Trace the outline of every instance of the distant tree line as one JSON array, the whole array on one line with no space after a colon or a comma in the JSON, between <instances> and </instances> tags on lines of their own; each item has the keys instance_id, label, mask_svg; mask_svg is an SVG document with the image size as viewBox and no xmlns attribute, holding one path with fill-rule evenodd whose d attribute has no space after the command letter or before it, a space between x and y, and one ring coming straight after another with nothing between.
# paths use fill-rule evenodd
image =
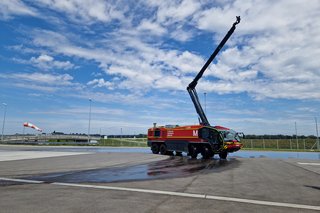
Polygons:
<instances>
[{"instance_id":1,"label":"distant tree line","mask_svg":"<svg viewBox=\"0 0 320 213\"><path fill-rule=\"evenodd\" d=\"M248 134L250 135L245 135L245 138L248 139L295 139L296 137L296 135L284 135L280 134L274 135L260 135ZM308 139L306 138L312 139L316 139L316 136L312 135L307 136L303 135L298 135L297 137L301 139Z\"/></svg>"},{"instance_id":2,"label":"distant tree line","mask_svg":"<svg viewBox=\"0 0 320 213\"><path fill-rule=\"evenodd\" d=\"M106 135L110 138L135 138L133 137L138 138L145 138L148 136L145 134L137 134L135 135Z\"/></svg>"},{"instance_id":3,"label":"distant tree line","mask_svg":"<svg viewBox=\"0 0 320 213\"><path fill-rule=\"evenodd\" d=\"M130 134L122 135L106 135L94 134L90 134L90 136L95 137L101 137L108 136L110 138L134 138L132 137L139 138L145 138L148 136L145 134L138 134L128 135ZM65 133L61 132L54 131L50 134L55 135L65 135ZM85 136L88 134L82 133L70 133L67 135L74 135Z\"/></svg>"}]
</instances>

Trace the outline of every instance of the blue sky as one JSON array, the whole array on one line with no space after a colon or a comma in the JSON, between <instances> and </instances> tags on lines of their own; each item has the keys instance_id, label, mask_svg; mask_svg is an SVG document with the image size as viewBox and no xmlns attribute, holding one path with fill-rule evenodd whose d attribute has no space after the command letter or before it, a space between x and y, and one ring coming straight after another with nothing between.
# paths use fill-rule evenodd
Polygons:
<instances>
[{"instance_id":1,"label":"blue sky","mask_svg":"<svg viewBox=\"0 0 320 213\"><path fill-rule=\"evenodd\" d=\"M92 99L91 133L120 134L121 127L124 134L144 133L155 122L161 125L170 124L188 125L198 123L197 115L187 92L186 88L200 69L235 20L235 16L240 15L242 20L232 36L198 84L197 91L203 103L205 91L207 95L206 110L211 125L221 125L249 134L294 134L296 121L299 134L316 135L314 117L319 117L320 92L320 23L318 19L320 15L320 2L316 0L309 0L307 4L302 0L270 1L255 0L249 1L211 1L207 0L161 1L157 0L141 1L65 0L36 0L32 1L12 0L0 1L0 102L7 104L7 115L5 129L6 134L22 133L22 122L30 122L49 132L56 131L86 133L88 128L89 99ZM1 122L4 109L3 104L1 110Z\"/></svg>"}]
</instances>

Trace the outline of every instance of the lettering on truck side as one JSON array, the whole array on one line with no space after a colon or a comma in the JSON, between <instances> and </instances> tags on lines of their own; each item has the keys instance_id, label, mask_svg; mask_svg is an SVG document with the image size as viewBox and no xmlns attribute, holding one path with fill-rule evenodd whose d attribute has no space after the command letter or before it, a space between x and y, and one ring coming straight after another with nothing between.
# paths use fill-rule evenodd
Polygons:
<instances>
[{"instance_id":1,"label":"lettering on truck side","mask_svg":"<svg viewBox=\"0 0 320 213\"><path fill-rule=\"evenodd\" d=\"M167 133L167 137L172 137L174 135L174 131L173 130L169 130Z\"/></svg>"},{"instance_id":2,"label":"lettering on truck side","mask_svg":"<svg viewBox=\"0 0 320 213\"><path fill-rule=\"evenodd\" d=\"M193 136L196 136L197 138L198 134L198 130L193 130Z\"/></svg>"}]
</instances>

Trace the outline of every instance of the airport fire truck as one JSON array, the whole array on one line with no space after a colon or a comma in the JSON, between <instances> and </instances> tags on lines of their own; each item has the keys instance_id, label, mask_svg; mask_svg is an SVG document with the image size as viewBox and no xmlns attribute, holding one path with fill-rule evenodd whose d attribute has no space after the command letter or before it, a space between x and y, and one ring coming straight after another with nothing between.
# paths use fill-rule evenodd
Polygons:
<instances>
[{"instance_id":1,"label":"airport fire truck","mask_svg":"<svg viewBox=\"0 0 320 213\"><path fill-rule=\"evenodd\" d=\"M155 122L153 127L148 129L148 144L154 154L173 155L173 151L178 155L182 155L183 151L193 158L196 158L200 152L204 159L210 158L214 156L214 154L219 154L221 159L226 159L228 153L238 151L243 147L239 137L244 135L231 129L220 126L211 126L200 103L195 87L202 76L210 64L236 29L236 25L240 23L240 16L237 16L236 22L234 22L231 28L217 47L208 60L191 83L188 85L187 90L190 96L199 117L199 125L195 125L181 126L175 125L157 126Z\"/></svg>"}]
</instances>

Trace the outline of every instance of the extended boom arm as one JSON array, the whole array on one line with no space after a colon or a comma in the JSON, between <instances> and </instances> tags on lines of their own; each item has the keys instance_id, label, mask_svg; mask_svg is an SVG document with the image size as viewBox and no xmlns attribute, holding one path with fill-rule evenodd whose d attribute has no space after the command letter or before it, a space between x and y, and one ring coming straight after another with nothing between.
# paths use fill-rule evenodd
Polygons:
<instances>
[{"instance_id":1,"label":"extended boom arm","mask_svg":"<svg viewBox=\"0 0 320 213\"><path fill-rule=\"evenodd\" d=\"M187 88L187 90L192 100L200 119L200 123L205 126L210 126L210 124L203 110L201 105L195 88L197 84L199 79L200 79L207 68L219 52L230 37L233 33L235 29L237 24L240 23L240 16L236 16L236 22L234 22L231 28L217 47L208 60L194 79L189 85Z\"/></svg>"}]
</instances>

